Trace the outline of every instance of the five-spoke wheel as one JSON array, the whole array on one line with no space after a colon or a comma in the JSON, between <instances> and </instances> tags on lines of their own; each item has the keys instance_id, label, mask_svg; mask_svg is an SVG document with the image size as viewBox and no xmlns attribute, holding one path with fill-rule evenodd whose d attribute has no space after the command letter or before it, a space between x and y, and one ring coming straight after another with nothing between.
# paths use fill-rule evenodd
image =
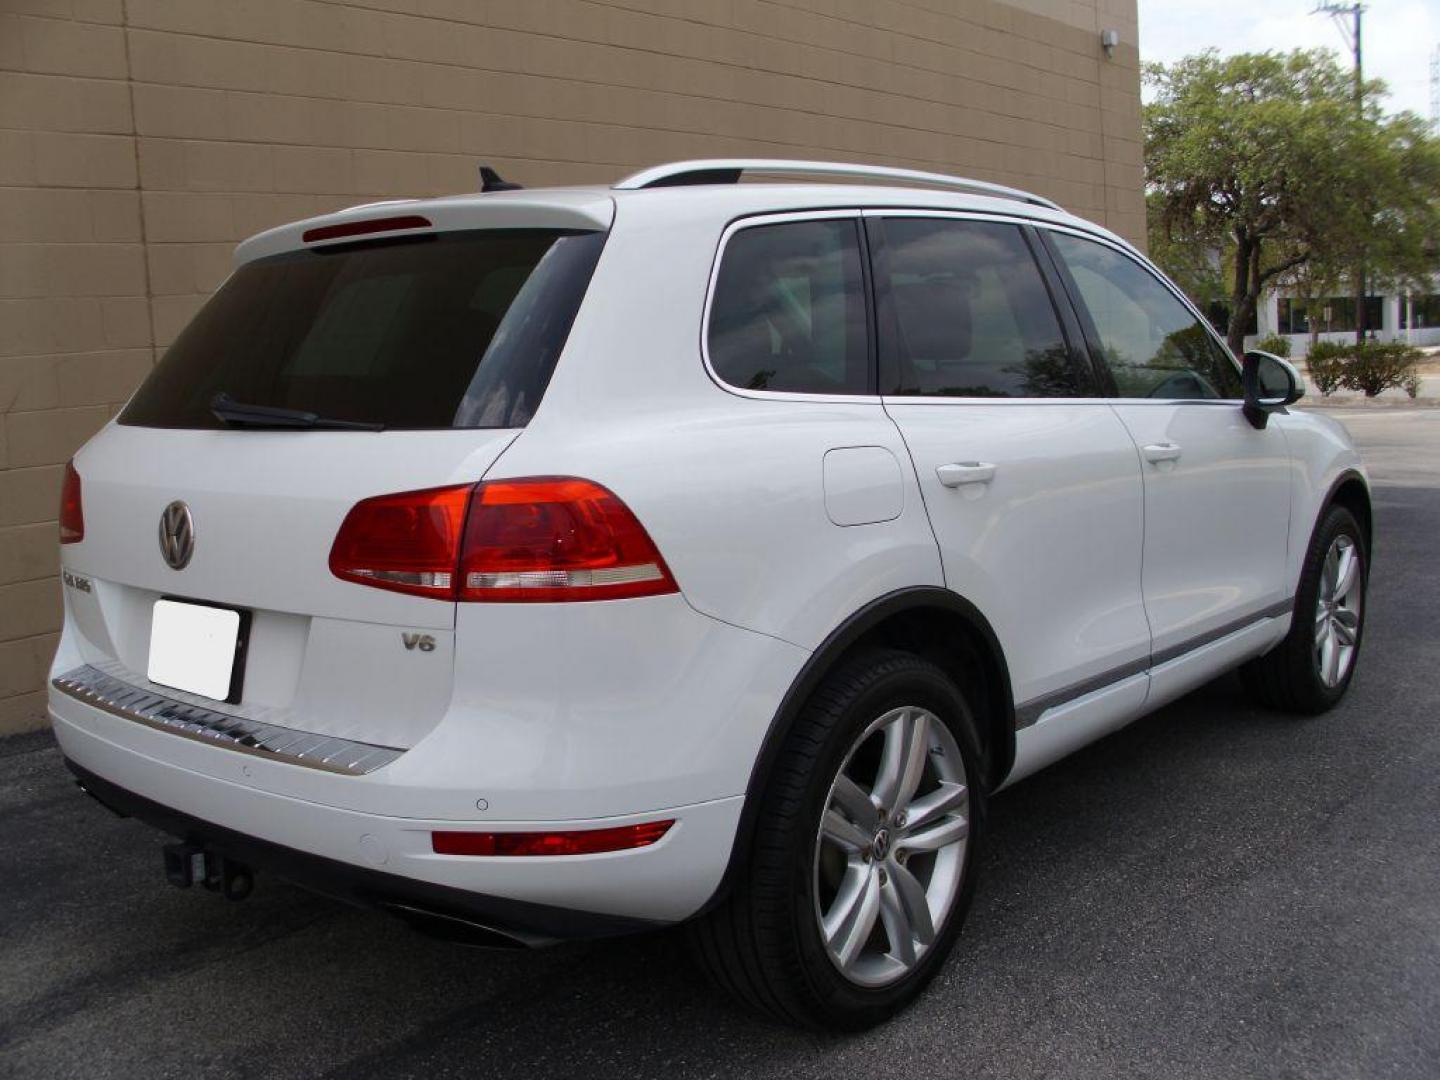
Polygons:
<instances>
[{"instance_id":1,"label":"five-spoke wheel","mask_svg":"<svg viewBox=\"0 0 1440 1080\"><path fill-rule=\"evenodd\" d=\"M1363 594L1360 551L1351 536L1342 534L1335 537L1328 550L1322 568L1315 617L1315 656L1319 677L1326 687L1334 688L1340 684L1353 664L1358 638Z\"/></svg>"},{"instance_id":2,"label":"five-spoke wheel","mask_svg":"<svg viewBox=\"0 0 1440 1080\"><path fill-rule=\"evenodd\" d=\"M928 658L890 647L858 651L827 674L807 698L770 775L759 810L751 857L728 897L693 927L698 958L722 985L759 1008L803 1024L854 1030L881 1022L914 997L941 967L959 932L974 890L978 845L983 842L988 762L967 696L949 673Z\"/></svg>"},{"instance_id":3,"label":"five-spoke wheel","mask_svg":"<svg viewBox=\"0 0 1440 1080\"><path fill-rule=\"evenodd\" d=\"M963 762L953 735L931 711L913 706L891 709L873 721L854 742L831 788L822 820L814 861L816 915L830 959L849 980L864 986L880 986L905 976L928 950L958 891L967 854L969 795Z\"/></svg>"},{"instance_id":4,"label":"five-spoke wheel","mask_svg":"<svg viewBox=\"0 0 1440 1080\"><path fill-rule=\"evenodd\" d=\"M1331 506L1314 529L1302 568L1289 633L1273 650L1246 663L1240 671L1246 686L1259 702L1271 708L1311 715L1329 710L1343 697L1355 672L1364 629L1364 599L1368 574L1369 536L1347 506Z\"/></svg>"}]
</instances>

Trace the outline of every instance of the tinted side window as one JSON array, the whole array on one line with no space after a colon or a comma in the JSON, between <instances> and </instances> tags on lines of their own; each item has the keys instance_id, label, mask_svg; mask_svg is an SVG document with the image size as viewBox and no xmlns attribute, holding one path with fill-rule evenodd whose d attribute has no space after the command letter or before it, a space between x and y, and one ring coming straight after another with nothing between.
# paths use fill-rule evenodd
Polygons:
<instances>
[{"instance_id":1,"label":"tinted side window","mask_svg":"<svg viewBox=\"0 0 1440 1080\"><path fill-rule=\"evenodd\" d=\"M754 226L734 233L725 247L717 280L708 330L708 351L715 373L728 384L745 389L830 394L870 394L869 341L857 222L851 219L825 219Z\"/></svg>"},{"instance_id":2,"label":"tinted side window","mask_svg":"<svg viewBox=\"0 0 1440 1080\"><path fill-rule=\"evenodd\" d=\"M1106 363L1113 374L1120 397L1170 399L1233 399L1242 397L1239 375L1233 360L1191 313L1158 279L1130 258L1106 246L1061 232L1051 234L1092 321Z\"/></svg>"},{"instance_id":3,"label":"tinted side window","mask_svg":"<svg viewBox=\"0 0 1440 1080\"><path fill-rule=\"evenodd\" d=\"M1081 396L1084 392L1066 347L1054 307L1036 263L1018 227L1006 224L945 219L898 217L884 219L885 259L889 273L889 295L895 318L896 340L882 371L881 391L894 395L994 397Z\"/></svg>"}]
</instances>

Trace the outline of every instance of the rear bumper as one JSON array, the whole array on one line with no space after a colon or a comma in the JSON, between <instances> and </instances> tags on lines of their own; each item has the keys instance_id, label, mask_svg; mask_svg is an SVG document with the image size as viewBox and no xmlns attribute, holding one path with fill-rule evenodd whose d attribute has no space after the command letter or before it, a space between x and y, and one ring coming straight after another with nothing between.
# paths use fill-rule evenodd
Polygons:
<instances>
[{"instance_id":1,"label":"rear bumper","mask_svg":"<svg viewBox=\"0 0 1440 1080\"><path fill-rule=\"evenodd\" d=\"M536 821L423 818L346 809L261 789L246 770L254 758L147 728L53 691L50 712L56 737L71 768L101 800L184 839L197 839L240 861L342 898L379 906L410 903L546 940L608 933L683 920L701 909L718 885L731 850L743 796L601 818L543 821L546 829L587 829L666 819L677 823L655 845L626 851L562 857L480 857L436 855L431 846L432 831L474 829L488 831L534 828ZM189 768L174 760L178 749L192 747L234 763L228 779ZM311 774L302 766L263 762L269 768ZM357 784L369 778L342 778Z\"/></svg>"},{"instance_id":2,"label":"rear bumper","mask_svg":"<svg viewBox=\"0 0 1440 1080\"><path fill-rule=\"evenodd\" d=\"M111 782L67 758L65 762L83 789L109 809L256 869L276 875L312 891L363 907L378 909L405 918L420 929L477 944L541 946L563 940L611 936L645 930L658 924L645 920L585 912L479 894L337 861L238 832L150 800Z\"/></svg>"}]
</instances>

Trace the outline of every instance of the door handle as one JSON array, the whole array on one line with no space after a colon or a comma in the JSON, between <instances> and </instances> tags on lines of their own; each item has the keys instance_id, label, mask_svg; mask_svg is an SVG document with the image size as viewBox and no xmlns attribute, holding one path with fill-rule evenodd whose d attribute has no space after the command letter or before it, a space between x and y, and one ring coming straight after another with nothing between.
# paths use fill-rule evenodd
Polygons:
<instances>
[{"instance_id":1,"label":"door handle","mask_svg":"<svg viewBox=\"0 0 1440 1080\"><path fill-rule=\"evenodd\" d=\"M1142 452L1147 461L1153 464L1158 464L1164 462L1173 462L1179 460L1183 450L1178 444L1170 442L1145 445Z\"/></svg>"},{"instance_id":2,"label":"door handle","mask_svg":"<svg viewBox=\"0 0 1440 1080\"><path fill-rule=\"evenodd\" d=\"M989 463L969 461L941 465L937 467L936 472L942 486L953 488L966 484L991 482L996 472L996 465Z\"/></svg>"}]
</instances>

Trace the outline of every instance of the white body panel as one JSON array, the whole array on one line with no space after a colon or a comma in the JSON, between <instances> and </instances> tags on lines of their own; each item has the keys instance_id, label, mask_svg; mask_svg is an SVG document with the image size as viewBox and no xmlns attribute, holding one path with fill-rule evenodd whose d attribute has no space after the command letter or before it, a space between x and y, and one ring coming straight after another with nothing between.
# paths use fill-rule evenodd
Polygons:
<instances>
[{"instance_id":1,"label":"white body panel","mask_svg":"<svg viewBox=\"0 0 1440 1080\"><path fill-rule=\"evenodd\" d=\"M515 436L514 431L368 432L199 431L143 429L111 423L75 457L84 479L85 541L64 547L65 568L91 582L91 591L65 590L76 649L85 664L117 664L142 676L147 671L154 602L166 596L235 606L252 612L243 701L229 711L305 730L403 748L412 745L440 718L451 693L447 678L433 678L434 669L446 670L453 657L454 606L392 592L354 587L329 573L328 556L337 531L351 505L373 494L477 481ZM187 502L194 520L194 556L181 571L170 570L161 556L158 535L161 512L175 498ZM398 648L401 631L427 631L437 644L420 669L418 655Z\"/></svg>"},{"instance_id":2,"label":"white body panel","mask_svg":"<svg viewBox=\"0 0 1440 1080\"><path fill-rule=\"evenodd\" d=\"M943 557L946 585L985 612L1006 654L1016 706L1148 658L1151 642L1141 596L1139 571L1143 531L1141 479L1134 448L1116 414L1103 402L916 400L888 398L885 405L910 447ZM949 464L972 462L994 465L993 479L948 487L937 472Z\"/></svg>"},{"instance_id":3,"label":"white body panel","mask_svg":"<svg viewBox=\"0 0 1440 1080\"><path fill-rule=\"evenodd\" d=\"M1128 724L1146 711L1149 677L1147 673L1140 673L1089 693L1044 712L1036 722L1017 733L1015 762L1004 786L1016 783L1080 748Z\"/></svg>"},{"instance_id":4,"label":"white body panel","mask_svg":"<svg viewBox=\"0 0 1440 1080\"><path fill-rule=\"evenodd\" d=\"M72 761L131 791L147 794L173 808L249 835L339 862L489 895L598 913L659 921L682 920L705 902L721 878L743 799L738 797L665 809L677 823L658 844L632 851L540 859L444 857L431 851L430 832L474 823L406 815L384 815L323 805L298 797L265 792L237 778L224 779L177 764L170 743L182 741L157 732L152 754L128 744L130 722L98 714L91 723L55 717L55 731L63 751ZM550 823L557 828L611 827L657 816L649 813L597 820L573 819ZM497 829L527 823L496 820Z\"/></svg>"},{"instance_id":5,"label":"white body panel","mask_svg":"<svg viewBox=\"0 0 1440 1080\"><path fill-rule=\"evenodd\" d=\"M463 610L458 637L471 645L468 656L453 666L450 654L405 651L397 633L370 661L400 679L408 664L444 690L444 705L421 741L391 764L365 776L344 776L247 755L118 720L62 694L51 700L52 717L73 727L106 732L116 745L172 761L188 770L313 803L380 815L477 822L503 820L542 822L626 815L741 794L772 712L808 654L794 646L696 613L678 596L628 601L575 605L470 605ZM83 662L76 636L67 631L56 656L57 673ZM288 726L315 728L309 713L290 712ZM254 717L279 723L275 711L255 710ZM227 705L222 710L245 716L245 709Z\"/></svg>"},{"instance_id":6,"label":"white body panel","mask_svg":"<svg viewBox=\"0 0 1440 1080\"><path fill-rule=\"evenodd\" d=\"M1144 600L1153 636L1152 652L1161 655L1247 616L1252 616L1291 598L1294 590L1287 563L1291 506L1289 454L1283 426L1275 422L1256 430L1235 405L1223 402L1163 402L1115 401L1113 407L1130 432L1141 457L1145 496Z\"/></svg>"},{"instance_id":7,"label":"white body panel","mask_svg":"<svg viewBox=\"0 0 1440 1080\"><path fill-rule=\"evenodd\" d=\"M1273 415L1270 422L1284 430L1290 454L1292 510L1287 559L1287 581L1297 581L1314 526L1337 481L1346 474L1365 476L1364 466L1345 427L1333 417L1299 408L1290 410L1286 415Z\"/></svg>"},{"instance_id":8,"label":"white body panel","mask_svg":"<svg viewBox=\"0 0 1440 1080\"><path fill-rule=\"evenodd\" d=\"M1159 708L1249 658L1266 652L1284 638L1290 627L1291 618L1288 614L1280 617L1260 619L1237 630L1153 667L1150 672L1150 685L1145 705L1147 712Z\"/></svg>"},{"instance_id":9,"label":"white body panel","mask_svg":"<svg viewBox=\"0 0 1440 1080\"><path fill-rule=\"evenodd\" d=\"M148 728L52 690L50 711L63 752L79 765L143 797L221 826L339 862L508 899L666 922L694 914L714 892L731 857L743 805L776 715L806 664L866 606L904 590L949 588L994 627L1021 714L1012 782L1277 642L1289 618L1258 615L1293 594L1309 533L1334 482L1359 464L1338 424L1301 413L1272 417L1269 431L1256 433L1233 403L1196 407L1163 402L932 400L746 392L721 385L709 371L701 342L718 247L727 226L752 214L856 215L873 206L976 212L1106 234L1057 210L1001 198L899 188L749 184L636 191L517 192L362 207L272 230L240 245L238 263L300 248L306 228L416 213L441 229L527 227L610 230L542 404L523 431L187 431L108 425L75 459L83 484L85 540L63 547L66 623L53 674L88 665L144 690L154 602L169 595L252 612L242 700L215 707L233 716L404 751L365 776L326 772ZM384 591L335 578L326 559L345 512L367 496L479 481L555 475L581 477L609 487L642 523L680 587L674 595L583 603L454 603ZM654 847L599 856L523 859L435 856L428 845L433 828L604 827L665 817L679 824ZM175 498L190 504L197 536L193 561L177 572L163 561L156 536L161 512ZM1181 459L1162 471L1138 449L1165 440L1182 445ZM955 464L995 466L975 483L936 471Z\"/></svg>"},{"instance_id":10,"label":"white body panel","mask_svg":"<svg viewBox=\"0 0 1440 1080\"><path fill-rule=\"evenodd\" d=\"M902 470L901 512L887 521L850 527L837 526L826 513L825 456L835 448L881 447L902 463L909 452L879 400L743 393L719 386L708 374L699 353L702 319L718 239L727 221L722 209L697 216L691 192L646 192L642 215L633 195L619 203L616 224L566 348L574 362L549 386L542 409L497 465L491 478L577 473L611 488L635 512L667 560L686 599L700 612L811 649L865 603L902 587L943 584L938 553L912 468Z\"/></svg>"}]
</instances>

